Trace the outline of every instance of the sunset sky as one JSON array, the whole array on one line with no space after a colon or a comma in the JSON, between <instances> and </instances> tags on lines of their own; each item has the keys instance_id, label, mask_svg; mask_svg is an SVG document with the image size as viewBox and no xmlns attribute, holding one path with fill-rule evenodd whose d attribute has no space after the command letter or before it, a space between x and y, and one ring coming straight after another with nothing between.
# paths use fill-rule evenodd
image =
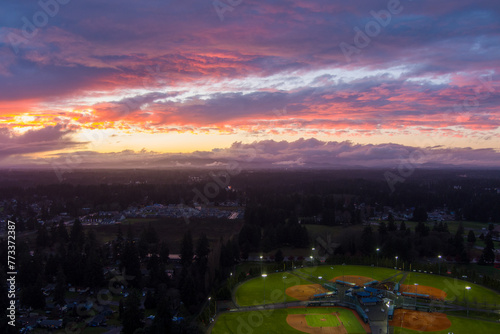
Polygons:
<instances>
[{"instance_id":1,"label":"sunset sky","mask_svg":"<svg viewBox=\"0 0 500 334\"><path fill-rule=\"evenodd\" d=\"M24 1L4 0L0 7L0 167L49 167L59 163L70 168L107 167L221 167L232 161L245 161L249 167L340 167L344 166L389 167L411 158L415 165L430 166L444 165L500 167L500 1L366 0L345 1L323 0L146 0L60 0Z\"/></svg>"}]
</instances>

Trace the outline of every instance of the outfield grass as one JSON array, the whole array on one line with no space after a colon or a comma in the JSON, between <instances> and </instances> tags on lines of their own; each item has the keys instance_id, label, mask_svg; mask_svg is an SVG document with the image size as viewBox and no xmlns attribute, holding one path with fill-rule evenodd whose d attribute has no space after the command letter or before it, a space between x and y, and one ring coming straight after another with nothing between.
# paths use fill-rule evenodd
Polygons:
<instances>
[{"instance_id":1,"label":"outfield grass","mask_svg":"<svg viewBox=\"0 0 500 334\"><path fill-rule=\"evenodd\" d=\"M450 333L459 334L469 334L474 333L489 334L500 333L500 323L497 323L482 321L471 319L448 316L452 324L448 329L441 331L428 332L434 334L446 334ZM398 327L394 327L394 334L411 334L424 333L420 331L411 330Z\"/></svg>"},{"instance_id":2,"label":"outfield grass","mask_svg":"<svg viewBox=\"0 0 500 334\"><path fill-rule=\"evenodd\" d=\"M446 301L456 301L464 304L468 297L468 299L472 307L477 303L495 304L500 305L500 294L494 291L479 285L469 282L457 279L435 275L421 273L411 272L407 277L404 283L412 285L416 283L441 289L447 293ZM470 286L471 288L467 293L466 286Z\"/></svg>"},{"instance_id":3,"label":"outfield grass","mask_svg":"<svg viewBox=\"0 0 500 334\"><path fill-rule=\"evenodd\" d=\"M247 281L238 286L235 292L236 303L240 306L247 306L260 305L264 304L264 296L265 298L265 304L280 303L284 302L285 300L284 290L295 285L312 284L288 272L280 272L278 273L270 273L266 278L260 277L260 276ZM286 295L286 301L295 301L296 299Z\"/></svg>"},{"instance_id":4,"label":"outfield grass","mask_svg":"<svg viewBox=\"0 0 500 334\"><path fill-rule=\"evenodd\" d=\"M344 265L332 265L334 266L324 265L326 266L308 267L296 270L307 275L317 277L321 276L323 280L330 280L336 277L344 275L353 275L369 277L379 281L385 279L398 273L395 269L366 266Z\"/></svg>"},{"instance_id":5,"label":"outfield grass","mask_svg":"<svg viewBox=\"0 0 500 334\"><path fill-rule=\"evenodd\" d=\"M320 315L316 317L324 328L326 322L322 322L320 319L334 312L339 312L341 319L349 334L357 334L366 333L356 317L350 310L339 308L307 308L307 310L303 308L293 308L289 309L263 310L244 312L232 312L224 313L220 315L211 332L213 334L242 333L250 333L257 334L261 333L286 334L304 333L293 328L287 324L286 319L289 314L306 314L306 319L311 316L316 315Z\"/></svg>"}]
</instances>

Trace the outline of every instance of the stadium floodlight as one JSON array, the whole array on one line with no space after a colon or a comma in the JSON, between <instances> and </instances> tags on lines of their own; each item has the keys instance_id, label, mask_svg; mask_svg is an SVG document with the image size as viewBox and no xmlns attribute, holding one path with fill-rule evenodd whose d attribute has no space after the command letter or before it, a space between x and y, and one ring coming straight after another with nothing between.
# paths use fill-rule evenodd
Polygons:
<instances>
[{"instance_id":1,"label":"stadium floodlight","mask_svg":"<svg viewBox=\"0 0 500 334\"><path fill-rule=\"evenodd\" d=\"M263 303L265 307L266 302L265 299L266 294L265 291L265 280L266 282L265 278L267 277L267 274L262 274L262 276L264 280L264 296L263 294L264 299L264 303Z\"/></svg>"},{"instance_id":2,"label":"stadium floodlight","mask_svg":"<svg viewBox=\"0 0 500 334\"><path fill-rule=\"evenodd\" d=\"M467 292L467 318L469 315L469 292L471 288L470 286L466 286L465 288Z\"/></svg>"}]
</instances>

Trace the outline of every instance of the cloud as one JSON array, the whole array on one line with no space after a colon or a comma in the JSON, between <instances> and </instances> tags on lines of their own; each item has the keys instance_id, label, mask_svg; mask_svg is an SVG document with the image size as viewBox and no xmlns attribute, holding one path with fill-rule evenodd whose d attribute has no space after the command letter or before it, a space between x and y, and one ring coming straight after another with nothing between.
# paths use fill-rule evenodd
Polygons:
<instances>
[{"instance_id":1,"label":"cloud","mask_svg":"<svg viewBox=\"0 0 500 334\"><path fill-rule=\"evenodd\" d=\"M71 148L76 149L85 143L74 141L71 137L72 131L63 129L61 126L48 127L36 130L30 130L22 134L16 134L7 128L0 128L0 160L12 156L35 153L47 152Z\"/></svg>"},{"instance_id":2,"label":"cloud","mask_svg":"<svg viewBox=\"0 0 500 334\"><path fill-rule=\"evenodd\" d=\"M70 165L71 169L86 168L183 168L223 169L231 167L246 168L295 168L318 169L353 168L395 168L404 163L410 163L416 168L449 167L481 167L496 168L500 167L500 152L493 149L454 148L434 147L420 148L395 144L361 145L347 141L341 142L334 141L326 142L313 139L302 139L295 141L279 141L269 140L250 143L235 142L230 147L189 153L161 153L143 150L137 152L130 150L125 150L120 152L102 153L90 151L79 151L72 153L61 153L53 154L52 158L42 160L46 163L59 166L65 166L70 161L79 161ZM23 160L28 164L38 164L39 167L43 167L37 159Z\"/></svg>"},{"instance_id":3,"label":"cloud","mask_svg":"<svg viewBox=\"0 0 500 334\"><path fill-rule=\"evenodd\" d=\"M486 0L458 0L436 4L432 0L401 1L401 10L377 33L366 33L366 26L378 20L373 15L387 9L388 1L357 0L345 2L293 0L278 0L270 2L247 0L224 14L224 22L220 21L211 1L178 1L88 0L59 6L57 15L50 16L46 24L13 48L11 36L23 36L23 16L29 20L41 9L37 2L6 2L0 32L0 120L11 138L18 128L53 127L57 124L71 124L72 129L125 129L131 132L209 132L215 135L240 134L252 136L267 135L277 140L267 148L277 153L284 144L279 139L347 134L355 136L421 135L475 137L493 143L498 136L500 127L500 3ZM335 151L329 143L322 143L344 158L376 160L377 154L385 155L392 147ZM354 45L357 51L350 62L339 47L340 43ZM362 48L355 40L358 30L370 37ZM54 147L72 147L72 140L54 140ZM28 123L17 121L16 117L27 115L37 120ZM325 147L313 147L318 157L326 154ZM296 161L297 157L290 156L279 161ZM301 145L315 145L304 141Z\"/></svg>"}]
</instances>

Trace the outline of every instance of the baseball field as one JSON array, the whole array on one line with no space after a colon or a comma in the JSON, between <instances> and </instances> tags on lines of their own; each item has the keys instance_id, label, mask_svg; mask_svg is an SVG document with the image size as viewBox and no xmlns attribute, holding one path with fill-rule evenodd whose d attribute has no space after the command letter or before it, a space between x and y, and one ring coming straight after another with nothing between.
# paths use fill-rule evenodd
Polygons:
<instances>
[{"instance_id":1,"label":"baseball field","mask_svg":"<svg viewBox=\"0 0 500 334\"><path fill-rule=\"evenodd\" d=\"M431 332L434 334L447 334L451 333L458 334L465 334L476 333L487 334L500 333L500 323L484 321L479 321L467 318L450 316L440 313L432 313L398 309L395 313L393 320L389 322L389 325L394 327L394 334L413 334L425 332Z\"/></svg>"},{"instance_id":2,"label":"baseball field","mask_svg":"<svg viewBox=\"0 0 500 334\"><path fill-rule=\"evenodd\" d=\"M300 333L327 334L327 333L336 334L344 333L355 334L362 334L367 333L369 329L359 318L356 313L351 310L339 307L327 308L294 308L270 310L258 310L242 312L229 312L220 315L211 333L216 334L240 333L244 334L255 333L293 334Z\"/></svg>"},{"instance_id":3,"label":"baseball field","mask_svg":"<svg viewBox=\"0 0 500 334\"><path fill-rule=\"evenodd\" d=\"M273 273L264 278L259 276L240 285L235 292L236 303L240 306L262 305L265 297L265 304L278 303L296 300L306 300L318 293L324 292L321 286L315 285L330 282L336 279L357 282L365 282L371 279L381 281L389 278L392 282L399 281L403 273L394 269L365 266L343 265L329 266L322 266L302 268L291 272ZM407 272L408 274L402 286L402 291L414 292L431 294L436 299L444 299L448 301L455 301L463 304L467 301L472 305L479 305L483 307L500 305L500 294L484 287L467 281L436 275L414 272ZM302 291L302 295L296 291ZM467 290L467 286L472 288Z\"/></svg>"},{"instance_id":4,"label":"baseball field","mask_svg":"<svg viewBox=\"0 0 500 334\"><path fill-rule=\"evenodd\" d=\"M234 291L234 300L238 306L257 306L255 310L242 312L227 312L220 315L212 330L213 334L239 333L243 334L258 333L312 333L316 334L331 333L337 334L352 333L366 333L370 331L356 313L351 310L338 307L320 308L313 307L299 308L262 309L258 305L279 303L310 299L316 294L328 291L321 285L339 280L360 284L375 280L379 281L387 280L389 285L402 279L404 273L395 269L366 266L340 265L334 266L323 266L302 268L289 272L270 273L265 277L260 276L242 283ZM431 294L432 298L456 302L463 307L464 301L468 301L471 308L487 306L491 308L500 305L500 294L481 286L467 281L423 273L406 272L407 275L401 286L401 291ZM394 330L394 334L431 332L438 334L452 333L456 334L483 333L500 333L500 323L477 320L443 314L397 309L392 320L389 324Z\"/></svg>"}]
</instances>

